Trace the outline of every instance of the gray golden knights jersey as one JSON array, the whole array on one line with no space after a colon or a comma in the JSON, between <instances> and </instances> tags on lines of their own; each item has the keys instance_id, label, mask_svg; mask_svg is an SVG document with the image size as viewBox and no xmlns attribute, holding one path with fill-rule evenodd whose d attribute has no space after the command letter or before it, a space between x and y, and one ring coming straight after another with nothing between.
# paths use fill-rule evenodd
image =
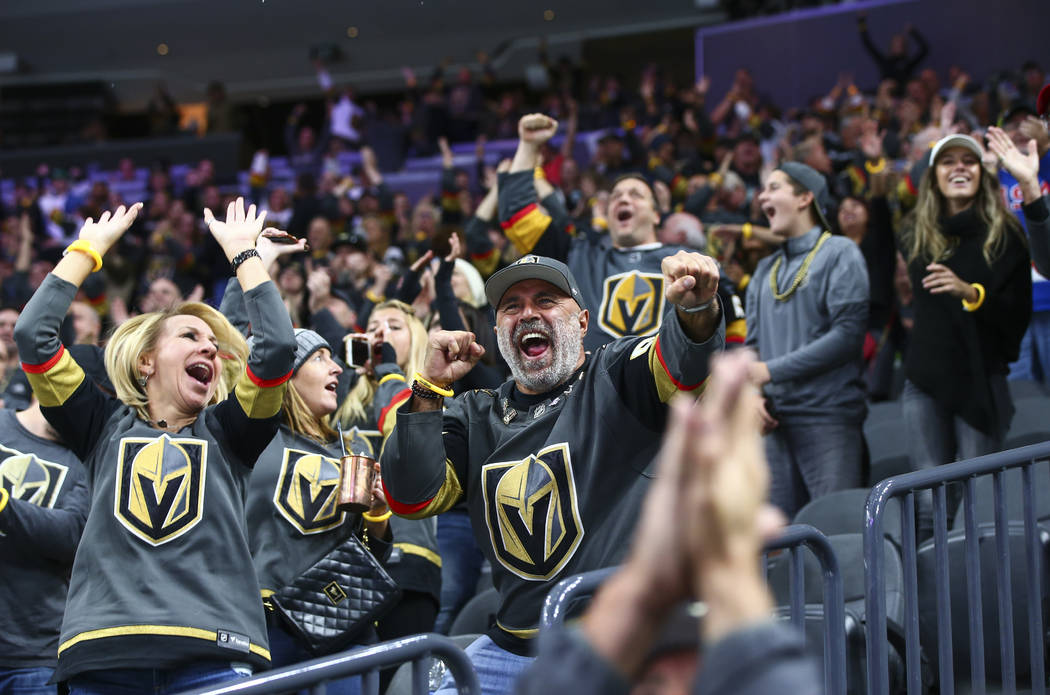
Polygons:
<instances>
[{"instance_id":1,"label":"gray golden knights jersey","mask_svg":"<svg viewBox=\"0 0 1050 695\"><path fill-rule=\"evenodd\" d=\"M0 667L15 668L55 666L60 630L69 582L69 573L88 512L89 498L84 469L79 459L67 448L56 442L39 438L24 428L11 410L0 410L0 489L0 564L3 568L3 579L0 583Z\"/></svg>"},{"instance_id":2,"label":"gray golden knights jersey","mask_svg":"<svg viewBox=\"0 0 1050 695\"><path fill-rule=\"evenodd\" d=\"M569 575L619 563L627 546L650 478L649 466L658 450L667 415L666 402L679 391L700 392L711 355L724 348L724 325L705 344L692 343L684 334L676 317L669 317L657 337L616 339L588 357L583 367L561 386L539 397L515 397L513 381L506 382L496 391L471 391L448 401L445 412L401 413L381 457L388 500L395 513L413 518L441 513L465 496L477 542L492 563L494 583L500 594L497 627L488 633L500 646L524 655L536 630L544 597L555 581Z\"/></svg>"},{"instance_id":3,"label":"gray golden knights jersey","mask_svg":"<svg viewBox=\"0 0 1050 695\"><path fill-rule=\"evenodd\" d=\"M558 216L545 216L536 204L532 171L499 175L499 209L501 224L507 236L520 252L552 257L567 263L580 288L585 306L591 313L590 329L584 340L585 350L592 351L612 340L626 336L647 336L656 334L672 309L666 301L661 263L663 259L680 251L696 251L687 247L654 243L621 249L613 247L608 236L580 232L572 235ZM723 275L718 285L727 327L742 330L744 314L738 300L733 301L734 289L730 281Z\"/></svg>"},{"instance_id":4,"label":"gray golden knights jersey","mask_svg":"<svg viewBox=\"0 0 1050 695\"><path fill-rule=\"evenodd\" d=\"M264 615L248 545L243 498L252 465L278 428L277 418L296 348L290 321L273 283L265 283L244 294L257 338L245 368L233 361L229 372L239 371L239 380L228 398L203 410L193 423L172 434L152 427L132 409L97 388L58 340L58 328L77 287L50 274L26 307L15 333L24 370L47 418L84 463L90 483L91 506L73 567L58 651L56 680L65 680L81 672L119 668L164 668L207 660L247 662L265 668L270 660Z\"/></svg>"}]
</instances>

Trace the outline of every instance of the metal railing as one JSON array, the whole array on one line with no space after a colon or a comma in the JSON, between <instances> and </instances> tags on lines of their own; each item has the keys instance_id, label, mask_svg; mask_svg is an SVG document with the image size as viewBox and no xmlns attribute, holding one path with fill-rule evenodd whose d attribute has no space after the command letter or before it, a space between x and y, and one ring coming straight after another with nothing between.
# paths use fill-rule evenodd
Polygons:
<instances>
[{"instance_id":1,"label":"metal railing","mask_svg":"<svg viewBox=\"0 0 1050 695\"><path fill-rule=\"evenodd\" d=\"M792 565L791 598L791 622L800 631L804 629L805 611L803 561L802 548L808 548L820 562L824 585L824 615L825 693L842 695L846 692L846 668L845 621L842 579L838 563L827 537L814 527L805 524L786 527L778 537L766 545L765 552L788 549ZM541 616L541 628L545 629L563 622L573 600L593 594L600 585L619 568L613 567L573 575L558 582L546 597Z\"/></svg>"},{"instance_id":2,"label":"metal railing","mask_svg":"<svg viewBox=\"0 0 1050 695\"><path fill-rule=\"evenodd\" d=\"M429 658L436 655L445 662L461 695L480 695L481 691L473 668L466 654L447 636L430 633L380 643L266 672L258 676L220 686L193 690L180 695L275 695L309 688L312 695L324 695L326 682L363 673L363 694L378 693L378 668L412 662L412 692L416 695L424 695L429 692L428 680Z\"/></svg>"},{"instance_id":3,"label":"metal railing","mask_svg":"<svg viewBox=\"0 0 1050 695\"><path fill-rule=\"evenodd\" d=\"M1037 524L1033 468L1036 463L1050 458L1050 441L890 478L874 486L867 499L864 538L867 633L868 695L889 695L888 644L886 638L887 622L884 587L883 524L887 503L893 497L901 497L902 544L906 678L908 694L917 695L923 692L920 643L918 552L916 545L916 493L933 492L933 578L935 589L938 681L941 695L952 695L955 691L949 560L949 540L960 541L958 530L949 539L949 482L963 485L963 519L970 672L972 693L983 693L986 684L981 566L977 513L979 476L991 476L994 513L996 596L1003 692L1016 692L1013 602L1023 599L1012 595L1010 538L1005 487L1007 471L1020 468L1024 543L1024 564L1032 692L1041 695L1046 693L1042 592L1044 571L1041 562L1041 531Z\"/></svg>"}]
</instances>

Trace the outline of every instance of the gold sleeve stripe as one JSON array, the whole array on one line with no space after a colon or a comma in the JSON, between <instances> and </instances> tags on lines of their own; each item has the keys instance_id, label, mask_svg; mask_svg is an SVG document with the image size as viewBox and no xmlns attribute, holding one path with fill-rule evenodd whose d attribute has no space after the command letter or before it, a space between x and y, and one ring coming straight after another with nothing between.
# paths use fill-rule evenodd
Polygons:
<instances>
[{"instance_id":1,"label":"gold sleeve stripe","mask_svg":"<svg viewBox=\"0 0 1050 695\"><path fill-rule=\"evenodd\" d=\"M402 405L410 399L412 395L411 389L407 387L396 394L388 405L382 409L378 422L378 428L380 432L381 441L385 442L387 438L393 430L396 423L397 413Z\"/></svg>"},{"instance_id":2,"label":"gold sleeve stripe","mask_svg":"<svg viewBox=\"0 0 1050 695\"><path fill-rule=\"evenodd\" d=\"M394 547L399 548L404 553L422 557L434 564L440 568L442 564L441 556L435 552L425 547L409 543L394 543Z\"/></svg>"},{"instance_id":3,"label":"gold sleeve stripe","mask_svg":"<svg viewBox=\"0 0 1050 695\"><path fill-rule=\"evenodd\" d=\"M739 344L744 342L746 338L746 321L743 319L736 319L729 324L726 328L726 342Z\"/></svg>"},{"instance_id":4,"label":"gold sleeve stripe","mask_svg":"<svg viewBox=\"0 0 1050 695\"><path fill-rule=\"evenodd\" d=\"M258 387L246 372L235 387L235 395L244 412L251 418L261 419L274 416L280 411L285 391L287 387L287 382L271 387Z\"/></svg>"},{"instance_id":5,"label":"gold sleeve stripe","mask_svg":"<svg viewBox=\"0 0 1050 695\"><path fill-rule=\"evenodd\" d=\"M405 382L406 380L405 375L398 373L390 373L380 379L378 383L380 385L392 380L399 380Z\"/></svg>"},{"instance_id":6,"label":"gold sleeve stripe","mask_svg":"<svg viewBox=\"0 0 1050 695\"><path fill-rule=\"evenodd\" d=\"M497 621L497 625L500 630L509 634L520 638L529 639L535 638L539 632L538 628L524 629L515 629L506 627Z\"/></svg>"},{"instance_id":7,"label":"gold sleeve stripe","mask_svg":"<svg viewBox=\"0 0 1050 695\"><path fill-rule=\"evenodd\" d=\"M439 514L449 510L459 501L463 494L463 490L451 461L446 459L446 474L445 481L436 495L429 500L416 504L406 504L396 501L388 491L384 482L383 486L390 509L400 517L411 519L420 519Z\"/></svg>"},{"instance_id":8,"label":"gold sleeve stripe","mask_svg":"<svg viewBox=\"0 0 1050 695\"><path fill-rule=\"evenodd\" d=\"M10 496L8 491L4 488L0 486L0 513L6 508Z\"/></svg>"},{"instance_id":9,"label":"gold sleeve stripe","mask_svg":"<svg viewBox=\"0 0 1050 695\"><path fill-rule=\"evenodd\" d=\"M94 630L80 633L59 646L58 654L82 642L98 639L134 635L174 636L179 637L195 638L217 643L218 635L215 631L179 626L147 625L130 625ZM269 650L252 642L249 647L251 652L269 661L271 659Z\"/></svg>"},{"instance_id":10,"label":"gold sleeve stripe","mask_svg":"<svg viewBox=\"0 0 1050 695\"><path fill-rule=\"evenodd\" d=\"M500 255L496 252L495 247L485 254L471 254L470 260L484 279L490 275L495 272L500 260Z\"/></svg>"},{"instance_id":11,"label":"gold sleeve stripe","mask_svg":"<svg viewBox=\"0 0 1050 695\"><path fill-rule=\"evenodd\" d=\"M530 252L538 242L551 223L551 217L542 213L534 202L527 206L513 216L507 221L501 224L508 238L520 253L525 254Z\"/></svg>"},{"instance_id":12,"label":"gold sleeve stripe","mask_svg":"<svg viewBox=\"0 0 1050 695\"><path fill-rule=\"evenodd\" d=\"M62 349L55 357L42 365L23 365L23 370L35 395L43 407L55 407L60 406L67 401L84 380L85 374L67 350Z\"/></svg>"},{"instance_id":13,"label":"gold sleeve stripe","mask_svg":"<svg viewBox=\"0 0 1050 695\"><path fill-rule=\"evenodd\" d=\"M662 356L660 349L660 341L658 337L651 344L648 357L649 365L661 402L668 403L677 392L684 391L693 391L699 389L704 385L704 381L692 386L683 385L670 375Z\"/></svg>"}]
</instances>

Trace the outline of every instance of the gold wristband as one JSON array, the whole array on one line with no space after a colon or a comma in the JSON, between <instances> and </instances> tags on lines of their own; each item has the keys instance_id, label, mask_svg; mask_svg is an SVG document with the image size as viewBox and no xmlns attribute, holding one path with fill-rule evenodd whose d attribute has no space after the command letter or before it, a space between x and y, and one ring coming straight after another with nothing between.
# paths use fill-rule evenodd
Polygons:
<instances>
[{"instance_id":1,"label":"gold wristband","mask_svg":"<svg viewBox=\"0 0 1050 695\"><path fill-rule=\"evenodd\" d=\"M431 391L443 397L450 398L454 396L454 392L449 388L444 388L434 384L425 379L419 372L416 372L413 379L422 386Z\"/></svg>"},{"instance_id":2,"label":"gold wristband","mask_svg":"<svg viewBox=\"0 0 1050 695\"><path fill-rule=\"evenodd\" d=\"M750 240L753 234L753 225L749 222L745 222L741 227L741 234L744 241Z\"/></svg>"},{"instance_id":3,"label":"gold wristband","mask_svg":"<svg viewBox=\"0 0 1050 695\"><path fill-rule=\"evenodd\" d=\"M370 289L366 291L365 295L368 300L375 304L379 304L385 301L385 297L379 295Z\"/></svg>"},{"instance_id":4,"label":"gold wristband","mask_svg":"<svg viewBox=\"0 0 1050 695\"><path fill-rule=\"evenodd\" d=\"M971 286L977 289L978 297L975 301L970 302L965 299L962 300L963 309L968 312L973 312L980 308L984 301L986 296L986 291L982 284L978 283L972 283Z\"/></svg>"},{"instance_id":5,"label":"gold wristband","mask_svg":"<svg viewBox=\"0 0 1050 695\"><path fill-rule=\"evenodd\" d=\"M392 511L388 509L388 511L383 514L376 516L373 515L368 512L363 512L361 515L365 521L375 523L379 523L388 520L392 515Z\"/></svg>"},{"instance_id":6,"label":"gold wristband","mask_svg":"<svg viewBox=\"0 0 1050 695\"><path fill-rule=\"evenodd\" d=\"M63 255L64 256L71 252L80 252L89 256L94 262L94 267L92 272L98 272L102 267L102 256L94 247L89 240L79 239L73 242L64 250Z\"/></svg>"},{"instance_id":7,"label":"gold wristband","mask_svg":"<svg viewBox=\"0 0 1050 695\"><path fill-rule=\"evenodd\" d=\"M10 496L8 492L4 487L0 487L0 512L7 506Z\"/></svg>"},{"instance_id":8,"label":"gold wristband","mask_svg":"<svg viewBox=\"0 0 1050 695\"><path fill-rule=\"evenodd\" d=\"M534 166L534 179L539 180L546 180L545 171L541 166Z\"/></svg>"},{"instance_id":9,"label":"gold wristband","mask_svg":"<svg viewBox=\"0 0 1050 695\"><path fill-rule=\"evenodd\" d=\"M876 174L881 172L886 169L887 163L885 157L881 157L873 163L870 161L866 161L864 165L869 174Z\"/></svg>"}]
</instances>

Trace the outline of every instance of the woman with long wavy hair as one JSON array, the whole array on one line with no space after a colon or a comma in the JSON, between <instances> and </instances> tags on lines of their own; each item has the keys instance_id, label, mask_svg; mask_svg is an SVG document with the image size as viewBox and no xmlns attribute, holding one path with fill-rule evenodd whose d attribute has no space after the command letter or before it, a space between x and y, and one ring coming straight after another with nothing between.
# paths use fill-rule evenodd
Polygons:
<instances>
[{"instance_id":1,"label":"woman with long wavy hair","mask_svg":"<svg viewBox=\"0 0 1050 695\"><path fill-rule=\"evenodd\" d=\"M368 339L371 357L336 414L344 429L357 430L372 438L377 459L382 440L392 429L398 407L409 400L411 393L406 380L422 370L428 343L428 332L408 304L397 300L388 300L376 305L369 317L365 336L347 336ZM441 580L441 561L437 541L437 518L410 520L394 516L390 520L395 543L387 568L402 590L402 599L378 625L379 638L385 640L433 630L440 602ZM382 678L383 689L391 672L386 672Z\"/></svg>"},{"instance_id":2,"label":"woman with long wavy hair","mask_svg":"<svg viewBox=\"0 0 1050 695\"><path fill-rule=\"evenodd\" d=\"M330 345L315 331L297 328L293 370L281 409L282 427L260 456L249 481L246 508L250 547L265 605L268 596L295 582L296 578L355 533L361 536L369 550L382 561L390 554L390 537L387 508L377 475L371 510L364 514L341 512L336 505L339 492L341 445L329 419L337 407L336 387L342 368L334 361ZM299 641L268 605L268 633L273 666L278 668L319 656ZM359 677L330 681L326 686L327 695L351 695L360 692ZM340 649L376 642L375 629L370 625L349 636ZM359 450L368 445L354 439L346 444L347 450ZM311 499L306 499L303 488L320 491Z\"/></svg>"},{"instance_id":3,"label":"woman with long wavy hair","mask_svg":"<svg viewBox=\"0 0 1050 695\"><path fill-rule=\"evenodd\" d=\"M967 135L951 135L938 141L930 151L930 164L920 184L913 226L901 241L914 291L914 326L905 363L906 382L902 401L912 467L919 469L986 454L1000 448L1014 410L1006 385L1007 365L1016 359L1031 313L1030 257L1021 225L1003 202L996 176L982 166L982 150L977 141ZM920 506L920 533L929 532L932 521L928 496Z\"/></svg>"}]
</instances>

